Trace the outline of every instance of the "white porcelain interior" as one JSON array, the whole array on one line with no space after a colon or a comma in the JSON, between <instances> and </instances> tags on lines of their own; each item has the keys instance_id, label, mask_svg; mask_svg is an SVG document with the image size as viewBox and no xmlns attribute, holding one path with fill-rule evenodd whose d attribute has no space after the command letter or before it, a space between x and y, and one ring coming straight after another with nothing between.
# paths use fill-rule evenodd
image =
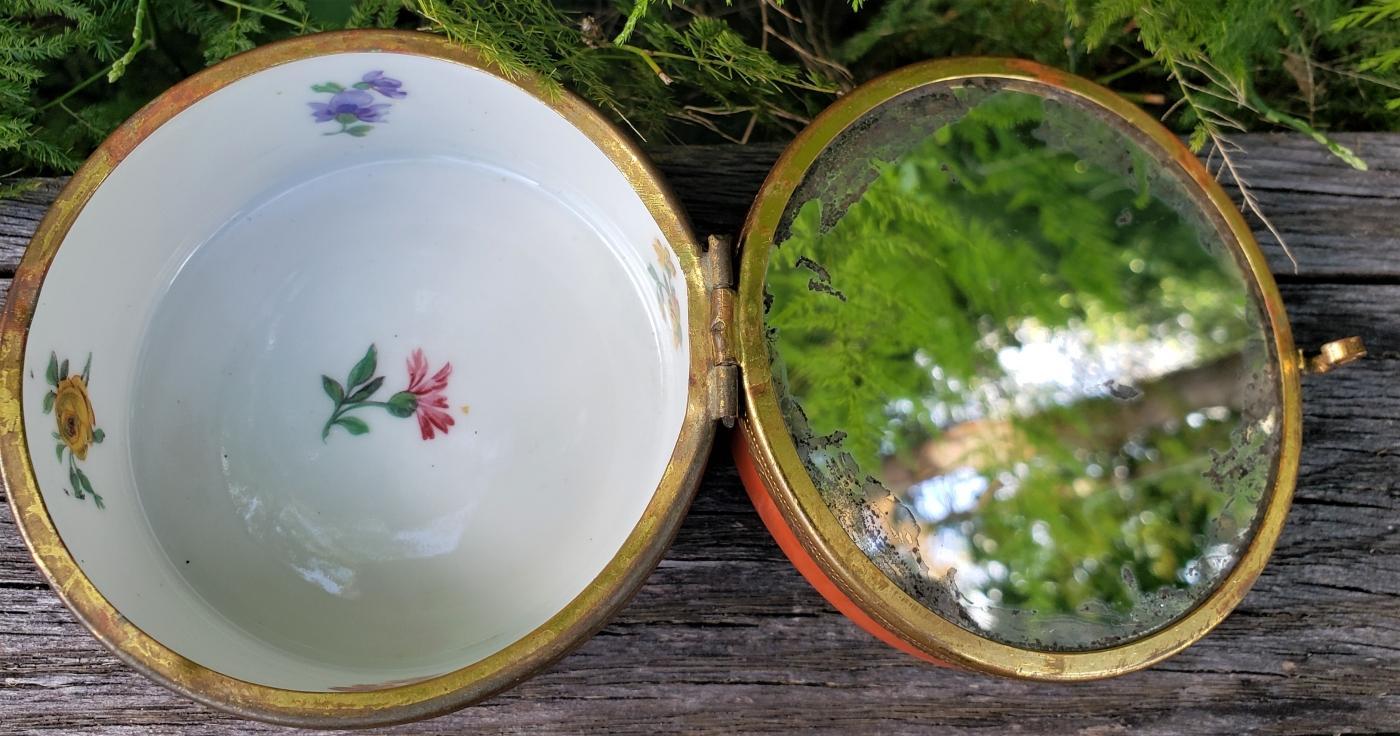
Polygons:
<instances>
[{"instance_id":1,"label":"white porcelain interior","mask_svg":"<svg viewBox=\"0 0 1400 736\"><path fill-rule=\"evenodd\" d=\"M688 392L687 303L679 264L633 186L588 137L545 104L503 80L452 62L403 54L344 53L289 62L242 79L187 108L148 137L106 179L76 219L42 286L26 349L24 418L34 470L49 514L83 572L121 613L162 644L204 666L250 682L297 690L351 689L436 675L476 662L540 626L582 591L615 555L656 490L680 433ZM337 404L322 375L354 394L354 369L373 344L376 390L322 434ZM91 423L73 402L86 365ZM51 355L68 369L48 376ZM67 420L71 443L53 433Z\"/></svg>"}]
</instances>

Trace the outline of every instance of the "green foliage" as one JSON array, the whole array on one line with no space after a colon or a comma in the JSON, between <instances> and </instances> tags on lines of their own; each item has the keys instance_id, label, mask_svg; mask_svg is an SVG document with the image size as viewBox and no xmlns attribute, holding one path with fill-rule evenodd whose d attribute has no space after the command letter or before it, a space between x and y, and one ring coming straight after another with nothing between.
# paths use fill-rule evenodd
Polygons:
<instances>
[{"instance_id":1,"label":"green foliage","mask_svg":"<svg viewBox=\"0 0 1400 736\"><path fill-rule=\"evenodd\" d=\"M1392 129L1399 127L1400 33L1395 0L1376 0L1359 8L1343 0L1148 0L889 0L883 3L698 0L613 0L601 2L530 0L7 0L0 9L0 173L28 175L70 171L113 128L151 98L202 67L263 43L312 32L342 28L401 28L434 31L473 48L511 74L535 73L550 90L574 90L649 140L705 141L789 137L842 91L867 78L904 63L959 54L1010 55L1033 58L1110 84L1136 100L1166 110L1174 101L1183 105L1172 122L1202 145L1249 126L1292 128L1311 135L1354 166L1361 161L1327 136L1329 128Z\"/></svg>"},{"instance_id":2,"label":"green foliage","mask_svg":"<svg viewBox=\"0 0 1400 736\"><path fill-rule=\"evenodd\" d=\"M1073 70L1078 57L1065 45L1066 17L1060 3L1019 0L891 0L868 8L869 20L836 45L835 56L841 63L888 68L924 58L939 58L962 55L1013 56L1032 59Z\"/></svg>"},{"instance_id":3,"label":"green foliage","mask_svg":"<svg viewBox=\"0 0 1400 736\"><path fill-rule=\"evenodd\" d=\"M935 431L924 411L909 414L918 427L901 427L904 418L887 414L891 396L933 397L946 402L958 402L977 376L997 370L996 346L1016 345L1015 328L1027 320L1048 329L1077 325L1109 330L1104 314L1131 325L1153 324L1188 310L1202 323L1218 324L1238 306L1205 297L1231 288L1230 280L1200 247L1193 226L1150 195L1143 181L1130 188L1120 171L1092 165L1063 149L1053 155L1036 142L1036 134L1095 140L1085 117L1045 115L1040 97L1003 93L974 104L957 124L943 127L894 162L878 164L879 174L832 228L824 228L821 203L813 199L800 209L768 272L768 285L775 298L767 321L776 328L790 389L803 398L814 433L848 432L846 448L863 468L877 467L886 449L907 450L910 436ZM914 357L940 367L937 381ZM972 106L975 97L964 88L958 94ZM985 340L989 327L999 336L994 345ZM1138 172L1147 169L1146 161L1132 160ZM1103 148L1107 152L1122 139L1111 138Z\"/></svg>"},{"instance_id":4,"label":"green foliage","mask_svg":"<svg viewBox=\"0 0 1400 736\"><path fill-rule=\"evenodd\" d=\"M891 142L903 119L897 108L870 125L872 141L900 152L889 161L874 161L875 177L851 198L837 179L800 207L766 274L776 372L803 419L790 418L802 445L849 455L858 470L846 479L840 462L811 465L826 493L868 494L860 480L871 475L913 507L924 492L942 496L943 514L916 517L941 550L961 548L969 564L958 569L959 591L985 596L994 606L1082 616L1107 625L1125 617L1171 615L1191 604L1191 596L1172 594L1217 573L1202 557L1251 523L1265 478L1248 475L1266 436L1237 428L1251 426L1236 387L1239 361L1259 358L1245 346L1257 333L1239 276L1201 244L1210 237L1179 189L1140 150L1125 151L1121 136L1076 109L1021 93L960 88L940 104L958 112L956 122ZM1191 356L1170 374L1138 379L1130 401L1105 393L1101 356L1131 350L1133 365L1171 356ZM1074 356L1074 369L1063 375L1018 361L1055 361ZM850 201L839 218L824 217L823 201ZM977 487L963 509L954 504L955 486ZM1209 394L1201 386L1221 382L1231 390ZM1239 454L1241 473L1220 473ZM837 155L861 161L861 151L848 149Z\"/></svg>"},{"instance_id":5,"label":"green foliage","mask_svg":"<svg viewBox=\"0 0 1400 736\"><path fill-rule=\"evenodd\" d=\"M1183 571L1205 551L1197 535L1217 518L1227 500L1201 476L1200 447L1229 445L1228 428L1215 421L1200 429L1149 433L1142 442L1158 453L1153 461L1121 451L1097 453L1085 464L1036 464L1021 478L1015 494L995 495L965 521L973 560L1001 563L982 589L1003 607L1050 612L1073 612L1097 604L1124 614L1145 594L1183 585ZM1090 477L1082 471L1087 464L1124 470L1132 482ZM942 527L961 528L964 519L944 520ZM1046 539L1054 546L1054 553L1046 553Z\"/></svg>"},{"instance_id":6,"label":"green foliage","mask_svg":"<svg viewBox=\"0 0 1400 736\"><path fill-rule=\"evenodd\" d=\"M1293 46L1310 55L1309 43L1337 12L1332 0L1308 3L1308 13L1299 13L1294 6L1269 0L1155 0L1135 3L1128 0L1095 0L1082 5L1071 0L1070 12L1082 14L1086 25L1085 43L1091 48L1104 44L1128 20L1138 28L1138 39L1179 87L1182 103L1194 119L1191 140L1197 150L1209 139L1221 150L1225 131L1246 129L1237 116L1244 112L1309 135L1355 168L1365 168L1364 162L1305 119L1279 110L1257 93L1253 68L1281 57L1283 52Z\"/></svg>"},{"instance_id":7,"label":"green foliage","mask_svg":"<svg viewBox=\"0 0 1400 736\"><path fill-rule=\"evenodd\" d=\"M1336 20L1332 25L1332 30L1339 31L1355 28L1370 27L1382 22L1391 21L1400 21L1400 1L1394 0L1374 0L1371 4L1354 9Z\"/></svg>"},{"instance_id":8,"label":"green foliage","mask_svg":"<svg viewBox=\"0 0 1400 736\"><path fill-rule=\"evenodd\" d=\"M1357 8L1336 19L1331 26L1332 31L1337 34L1351 32L1359 35L1360 46L1364 49L1362 57L1356 65L1356 77L1387 86L1392 90L1400 90L1400 28L1400 0L1375 0L1370 4ZM1386 110L1400 111L1400 96L1393 96L1386 104Z\"/></svg>"}]
</instances>

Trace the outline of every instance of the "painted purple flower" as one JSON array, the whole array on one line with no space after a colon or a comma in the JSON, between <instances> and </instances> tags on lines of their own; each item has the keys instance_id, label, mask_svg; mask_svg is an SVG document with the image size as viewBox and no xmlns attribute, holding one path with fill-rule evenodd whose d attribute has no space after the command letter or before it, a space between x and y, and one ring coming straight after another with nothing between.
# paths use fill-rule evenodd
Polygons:
<instances>
[{"instance_id":1,"label":"painted purple flower","mask_svg":"<svg viewBox=\"0 0 1400 736\"><path fill-rule=\"evenodd\" d=\"M386 97L394 99L402 99L408 95L401 88L403 83L399 80L384 76L383 71L377 70L364 73L361 83L355 86L360 89L370 88Z\"/></svg>"},{"instance_id":2,"label":"painted purple flower","mask_svg":"<svg viewBox=\"0 0 1400 736\"><path fill-rule=\"evenodd\" d=\"M372 123L384 122L391 104L387 103L375 103L374 92L391 99L401 99L407 96L399 80L387 77L379 69L365 73L360 81L347 88L335 82L326 82L311 86L312 91L333 95L328 101L308 103L312 111L313 118L317 123L338 122L341 129L324 134L329 135L347 134L356 137L363 137L373 129Z\"/></svg>"},{"instance_id":3,"label":"painted purple flower","mask_svg":"<svg viewBox=\"0 0 1400 736\"><path fill-rule=\"evenodd\" d=\"M334 121L341 124L341 129L327 135L347 133L357 137L362 136L370 130L369 126L356 123L375 123L384 121L390 105L386 103L375 104L373 96L362 90L352 88L338 91L325 103L314 102L308 103L312 110L313 117L316 122L327 122Z\"/></svg>"},{"instance_id":4,"label":"painted purple flower","mask_svg":"<svg viewBox=\"0 0 1400 736\"><path fill-rule=\"evenodd\" d=\"M338 92L326 103L309 103L316 121L323 122L334 120L348 123L357 120L364 122L378 122L383 120L386 111L390 106L384 103L374 105L372 96L366 92L354 88Z\"/></svg>"}]
</instances>

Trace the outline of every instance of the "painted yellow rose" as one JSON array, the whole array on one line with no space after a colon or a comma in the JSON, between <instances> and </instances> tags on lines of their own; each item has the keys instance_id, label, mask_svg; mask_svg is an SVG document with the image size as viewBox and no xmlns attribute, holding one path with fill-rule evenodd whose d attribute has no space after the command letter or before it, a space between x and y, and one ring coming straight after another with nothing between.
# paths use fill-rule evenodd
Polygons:
<instances>
[{"instance_id":1,"label":"painted yellow rose","mask_svg":"<svg viewBox=\"0 0 1400 736\"><path fill-rule=\"evenodd\" d=\"M60 381L57 385L54 406L59 435L75 457L80 460L84 460L93 439L95 419L85 383L80 375L72 375Z\"/></svg>"}]
</instances>

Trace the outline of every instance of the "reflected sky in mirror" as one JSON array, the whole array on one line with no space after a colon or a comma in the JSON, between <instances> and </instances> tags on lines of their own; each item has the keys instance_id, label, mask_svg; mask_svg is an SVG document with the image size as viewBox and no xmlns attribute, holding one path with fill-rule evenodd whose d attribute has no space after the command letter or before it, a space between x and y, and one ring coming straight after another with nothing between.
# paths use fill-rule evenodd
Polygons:
<instances>
[{"instance_id":1,"label":"reflected sky in mirror","mask_svg":"<svg viewBox=\"0 0 1400 736\"><path fill-rule=\"evenodd\" d=\"M816 485L854 541L906 592L957 624L1007 643L1047 650L1082 650L1122 643L1162 627L1192 608L1229 570L1252 530L1277 451L1278 385L1266 322L1219 227L1161 155L1136 143L1127 129L1082 101L1036 84L978 81L918 89L870 113L824 151L789 204L769 266L767 320L785 416Z\"/></svg>"}]
</instances>

